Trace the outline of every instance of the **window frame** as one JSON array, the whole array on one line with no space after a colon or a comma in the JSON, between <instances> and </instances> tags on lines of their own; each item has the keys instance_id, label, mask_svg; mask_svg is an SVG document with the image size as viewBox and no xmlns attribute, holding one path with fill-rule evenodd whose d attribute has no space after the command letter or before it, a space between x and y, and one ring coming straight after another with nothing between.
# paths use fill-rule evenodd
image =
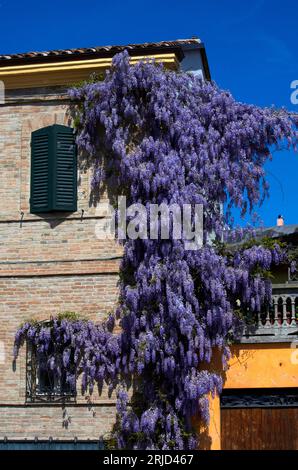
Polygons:
<instances>
[{"instance_id":1,"label":"window frame","mask_svg":"<svg viewBox=\"0 0 298 470\"><path fill-rule=\"evenodd\" d=\"M63 391L61 383L60 385L60 389L54 387L53 390L48 392L39 390L38 379L38 367L37 363L38 361L36 351L33 345L27 340L26 347L26 403L58 403L71 402L76 403L77 389L75 386L75 390Z\"/></svg>"},{"instance_id":2,"label":"window frame","mask_svg":"<svg viewBox=\"0 0 298 470\"><path fill-rule=\"evenodd\" d=\"M53 124L48 126L37 129L31 133L30 182L30 193L29 202L31 214L53 213L60 212L72 213L78 211L78 150L76 142L76 133L74 128L68 126L57 124Z\"/></svg>"}]
</instances>

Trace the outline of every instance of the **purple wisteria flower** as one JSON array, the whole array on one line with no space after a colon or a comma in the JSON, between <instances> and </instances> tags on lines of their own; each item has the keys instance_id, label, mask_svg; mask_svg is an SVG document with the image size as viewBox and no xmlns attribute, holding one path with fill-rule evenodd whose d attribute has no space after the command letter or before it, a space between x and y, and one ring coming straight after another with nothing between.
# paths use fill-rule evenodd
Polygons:
<instances>
[{"instance_id":1,"label":"purple wisteria flower","mask_svg":"<svg viewBox=\"0 0 298 470\"><path fill-rule=\"evenodd\" d=\"M121 272L119 304L117 314L121 321L122 332L116 337L110 331L114 320L109 320L109 326L97 326L87 322L57 322L54 327L55 344L64 349L62 365L68 370L72 359L77 370L83 372L83 389L92 389L96 382L108 381L112 387L121 383L117 404L118 446L138 449L186 449L198 446L192 418L198 414L208 422L208 394L221 393L222 378L203 367L211 361L214 349L221 350L224 365L229 357L227 339L239 325L235 312L238 303L243 310L258 311L271 295L270 282L261 274L285 258L280 247L267 248L261 244L227 254L221 251L209 240L212 232L220 243L230 231L231 209L238 206L243 214L254 209L268 192L264 169L272 148L278 148L285 142L295 147L297 142L296 121L285 110L263 109L235 101L231 94L218 88L215 84L201 80L189 74L165 71L162 66L149 61L130 66L128 52L114 56L112 68L102 82L87 84L69 91L74 104L78 126L78 146L93 167L93 190L102 183L103 175L107 186L111 185L128 198L126 203L159 204L204 204L204 246L196 251L186 251L183 240L139 239L125 241ZM25 337L36 344L42 343L49 349L50 335L27 324L16 334L17 347ZM132 397L128 399L127 384L132 384ZM227 207L226 215L221 214L223 204ZM238 240L243 234L238 231L234 236Z\"/></svg>"}]
</instances>

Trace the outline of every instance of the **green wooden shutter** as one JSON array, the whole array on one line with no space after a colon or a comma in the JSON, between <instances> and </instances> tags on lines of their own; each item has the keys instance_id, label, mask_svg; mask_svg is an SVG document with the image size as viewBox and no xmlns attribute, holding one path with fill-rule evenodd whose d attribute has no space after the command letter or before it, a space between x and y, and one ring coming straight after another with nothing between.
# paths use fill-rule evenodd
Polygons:
<instances>
[{"instance_id":1,"label":"green wooden shutter","mask_svg":"<svg viewBox=\"0 0 298 470\"><path fill-rule=\"evenodd\" d=\"M46 127L48 128L40 129L32 133L31 148L31 184L30 207L30 212L34 213L50 211L51 201L49 200L51 183L49 162L49 147L51 143L51 138L50 127Z\"/></svg>"},{"instance_id":2,"label":"green wooden shutter","mask_svg":"<svg viewBox=\"0 0 298 470\"><path fill-rule=\"evenodd\" d=\"M30 208L31 213L36 213L56 211L77 211L77 155L76 150L75 137L73 129L62 125L53 125L36 131L32 133L31 150L31 185Z\"/></svg>"},{"instance_id":3,"label":"green wooden shutter","mask_svg":"<svg viewBox=\"0 0 298 470\"><path fill-rule=\"evenodd\" d=\"M62 211L77 211L77 162L75 138L73 129L65 126L55 125L53 127L55 147L54 174L54 209Z\"/></svg>"}]
</instances>

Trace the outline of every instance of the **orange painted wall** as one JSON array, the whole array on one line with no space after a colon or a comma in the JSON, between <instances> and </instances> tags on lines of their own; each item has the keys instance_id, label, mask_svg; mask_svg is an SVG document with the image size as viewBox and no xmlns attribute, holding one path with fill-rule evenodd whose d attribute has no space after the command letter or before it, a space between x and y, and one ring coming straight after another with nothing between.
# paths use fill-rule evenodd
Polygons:
<instances>
[{"instance_id":1,"label":"orange painted wall","mask_svg":"<svg viewBox=\"0 0 298 470\"><path fill-rule=\"evenodd\" d=\"M277 344L262 344L234 345L231 350L232 356L229 362L229 367L225 375L225 379L224 388L262 388L285 387L298 387L298 367L297 354L298 350L291 347L290 343L279 343Z\"/></svg>"},{"instance_id":2,"label":"orange painted wall","mask_svg":"<svg viewBox=\"0 0 298 470\"><path fill-rule=\"evenodd\" d=\"M224 389L239 388L275 388L298 387L298 350L293 347L288 343L280 343L276 344L245 344L233 345L231 348L232 356L229 362L227 370L222 374L224 381ZM220 442L221 444L220 431L221 426L220 417L220 397L210 398L210 423L208 428L202 436L200 447L202 449L220 450ZM219 354L216 354L209 369L220 372L221 368L221 362Z\"/></svg>"}]
</instances>

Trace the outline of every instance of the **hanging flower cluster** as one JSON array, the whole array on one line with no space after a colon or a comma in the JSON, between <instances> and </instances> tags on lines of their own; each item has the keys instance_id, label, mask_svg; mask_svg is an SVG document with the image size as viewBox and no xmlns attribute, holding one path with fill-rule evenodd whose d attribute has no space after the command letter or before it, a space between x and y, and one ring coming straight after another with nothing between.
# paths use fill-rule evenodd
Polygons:
<instances>
[{"instance_id":1,"label":"hanging flower cluster","mask_svg":"<svg viewBox=\"0 0 298 470\"><path fill-rule=\"evenodd\" d=\"M114 325L112 316L101 325L96 325L90 321L80 319L76 314L65 313L49 321L43 322L25 322L16 333L14 348L14 359L18 357L19 350L25 341L29 341L34 348L39 364L46 361L45 367L49 370L59 379L63 377L70 390L75 391L77 377L82 374L82 392L92 393L95 384L100 388L107 382L112 389L117 376L117 361L120 355L120 342L118 337L110 332Z\"/></svg>"},{"instance_id":2,"label":"hanging flower cluster","mask_svg":"<svg viewBox=\"0 0 298 470\"><path fill-rule=\"evenodd\" d=\"M208 421L208 394L220 393L222 385L221 376L207 370L206 363L210 363L214 349L221 350L224 365L229 357L227 337L240 326L234 311L237 300L244 310L259 311L264 303L270 300L271 282L262 274L285 257L279 245L268 247L260 245L225 254L210 238L221 240L226 232L232 207L239 207L244 214L262 200L268 190L263 167L270 154L271 146L278 148L281 143L295 146L297 139L295 123L285 110L263 109L236 102L229 93L218 89L215 85L185 73L169 72L151 61L130 66L128 52L115 56L112 67L102 82L90 83L69 91L75 105L79 147L93 169L92 189L97 191L102 184L118 189L118 194L126 195L128 204L141 203L147 207L151 204L204 204L204 246L196 251L187 251L183 240L175 239L171 230L169 240L134 239L125 240L120 276L120 292L119 305L116 313L121 320L122 332L113 336L104 328L88 324L62 324L55 328L76 330L73 341L82 358L79 362L85 375L85 384L92 385L97 379L120 384L117 406L117 435L119 448L150 449L192 449L198 445L192 419L197 415ZM41 331L31 333L31 325L18 335L40 341ZM222 213L223 203L227 206L226 218ZM127 389L131 384L132 396L128 396Z\"/></svg>"}]
</instances>

